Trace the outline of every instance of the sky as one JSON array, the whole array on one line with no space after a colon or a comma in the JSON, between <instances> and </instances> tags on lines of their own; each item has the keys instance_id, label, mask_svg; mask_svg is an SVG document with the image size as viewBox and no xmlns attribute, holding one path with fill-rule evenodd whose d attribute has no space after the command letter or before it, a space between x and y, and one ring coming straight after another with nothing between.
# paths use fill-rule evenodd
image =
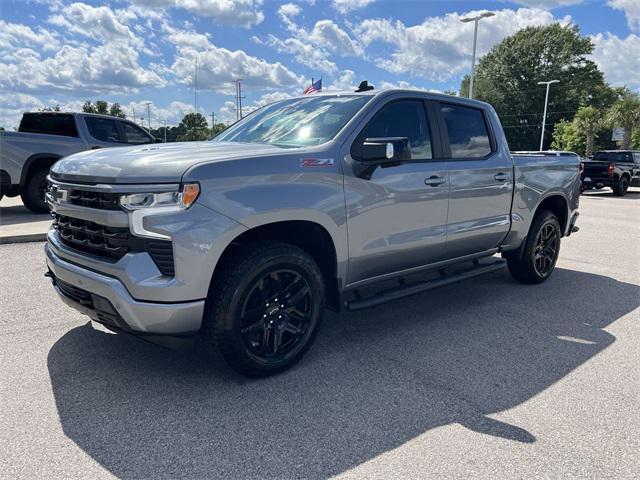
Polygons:
<instances>
[{"instance_id":1,"label":"sky","mask_svg":"<svg viewBox=\"0 0 640 480\"><path fill-rule=\"evenodd\" d=\"M470 72L474 23L462 23L459 19L488 10L496 14L479 22L478 55L482 55L507 36L528 25L545 25L555 22L578 25L582 35L590 36L595 46L592 57L612 85L625 85L640 91L640 0L415 0L411 1L371 0L151 0L72 1L66 0L0 0L0 126L15 128L23 112L59 105L64 110L77 112L85 101L101 99L121 104L128 118L148 123L146 103L150 102L151 126L176 125L185 114L195 110L194 79L197 58L197 110L210 119L213 112L217 121L235 121L235 79L241 79L244 106L248 111L269 102L301 93L312 79L322 77L324 90L349 90L365 79L378 88L407 87L441 91L459 88L461 78Z\"/></svg>"}]
</instances>

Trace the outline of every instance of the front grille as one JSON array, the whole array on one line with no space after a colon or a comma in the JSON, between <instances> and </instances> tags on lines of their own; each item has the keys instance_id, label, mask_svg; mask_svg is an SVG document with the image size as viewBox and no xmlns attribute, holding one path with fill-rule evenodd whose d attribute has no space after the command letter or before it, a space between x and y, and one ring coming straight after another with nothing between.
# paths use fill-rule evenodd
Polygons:
<instances>
[{"instance_id":1,"label":"front grille","mask_svg":"<svg viewBox=\"0 0 640 480\"><path fill-rule=\"evenodd\" d=\"M116 210L120 210L119 199L122 194L118 194L105 192L99 192L80 190L70 190L68 196L68 201L73 204L97 209Z\"/></svg>"},{"instance_id":2,"label":"front grille","mask_svg":"<svg viewBox=\"0 0 640 480\"><path fill-rule=\"evenodd\" d=\"M131 234L128 228L103 226L87 220L69 217L54 213L53 226L57 232L62 243L72 249L113 261L117 261L129 252L147 252L151 257L162 275L174 277L175 273L172 242L167 240L154 240L137 237Z\"/></svg>"},{"instance_id":3,"label":"front grille","mask_svg":"<svg viewBox=\"0 0 640 480\"><path fill-rule=\"evenodd\" d=\"M53 225L60 236L62 242L66 245L70 247L90 254L117 260L130 251L131 236L128 228L109 227L100 225L86 220L68 217L53 213L54 218Z\"/></svg>"}]
</instances>

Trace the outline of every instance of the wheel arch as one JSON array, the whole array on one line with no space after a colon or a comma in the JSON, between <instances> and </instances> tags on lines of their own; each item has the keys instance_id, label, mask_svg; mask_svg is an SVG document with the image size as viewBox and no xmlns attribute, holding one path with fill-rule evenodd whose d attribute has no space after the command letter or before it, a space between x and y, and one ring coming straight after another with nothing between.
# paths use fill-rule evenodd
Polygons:
<instances>
[{"instance_id":1,"label":"wheel arch","mask_svg":"<svg viewBox=\"0 0 640 480\"><path fill-rule=\"evenodd\" d=\"M58 154L46 153L37 153L28 157L23 166L20 181L20 186L23 187L33 173L44 168L49 168L59 160L62 156Z\"/></svg>"},{"instance_id":2,"label":"wheel arch","mask_svg":"<svg viewBox=\"0 0 640 480\"><path fill-rule=\"evenodd\" d=\"M569 219L569 207L566 198L560 194L551 194L542 199L535 208L532 218L533 219L542 211L549 211L557 217L561 227L561 233L563 237L565 234Z\"/></svg>"},{"instance_id":3,"label":"wheel arch","mask_svg":"<svg viewBox=\"0 0 640 480\"><path fill-rule=\"evenodd\" d=\"M241 233L232 240L222 252L215 267L212 278L212 283L220 273L224 260L246 245L266 240L274 240L297 246L309 254L317 263L322 273L325 283L327 295L327 304L333 311L340 311L340 281L338 277L338 259L335 242L327 229L320 224L309 220L284 220L271 222L255 226Z\"/></svg>"}]
</instances>

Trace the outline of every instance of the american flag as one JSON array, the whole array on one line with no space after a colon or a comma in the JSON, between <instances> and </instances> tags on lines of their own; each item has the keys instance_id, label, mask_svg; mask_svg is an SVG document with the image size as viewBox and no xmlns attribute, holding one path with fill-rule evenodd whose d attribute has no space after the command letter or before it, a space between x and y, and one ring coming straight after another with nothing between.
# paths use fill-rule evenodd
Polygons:
<instances>
[{"instance_id":1,"label":"american flag","mask_svg":"<svg viewBox=\"0 0 640 480\"><path fill-rule=\"evenodd\" d=\"M322 89L322 79L321 77L318 81L314 82L312 81L311 85L310 85L304 90L303 94L309 94L321 91Z\"/></svg>"}]
</instances>

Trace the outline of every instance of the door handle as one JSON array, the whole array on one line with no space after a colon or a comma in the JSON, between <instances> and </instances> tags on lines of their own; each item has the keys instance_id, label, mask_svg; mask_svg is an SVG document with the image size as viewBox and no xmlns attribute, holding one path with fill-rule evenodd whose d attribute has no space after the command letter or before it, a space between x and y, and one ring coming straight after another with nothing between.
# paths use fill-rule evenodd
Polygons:
<instances>
[{"instance_id":1,"label":"door handle","mask_svg":"<svg viewBox=\"0 0 640 480\"><path fill-rule=\"evenodd\" d=\"M505 173L501 172L494 175L494 179L498 181L503 182L507 180L507 176Z\"/></svg>"},{"instance_id":2,"label":"door handle","mask_svg":"<svg viewBox=\"0 0 640 480\"><path fill-rule=\"evenodd\" d=\"M435 175L433 175L428 178L424 180L424 183L429 186L438 186L444 183L445 183L445 178Z\"/></svg>"}]
</instances>

